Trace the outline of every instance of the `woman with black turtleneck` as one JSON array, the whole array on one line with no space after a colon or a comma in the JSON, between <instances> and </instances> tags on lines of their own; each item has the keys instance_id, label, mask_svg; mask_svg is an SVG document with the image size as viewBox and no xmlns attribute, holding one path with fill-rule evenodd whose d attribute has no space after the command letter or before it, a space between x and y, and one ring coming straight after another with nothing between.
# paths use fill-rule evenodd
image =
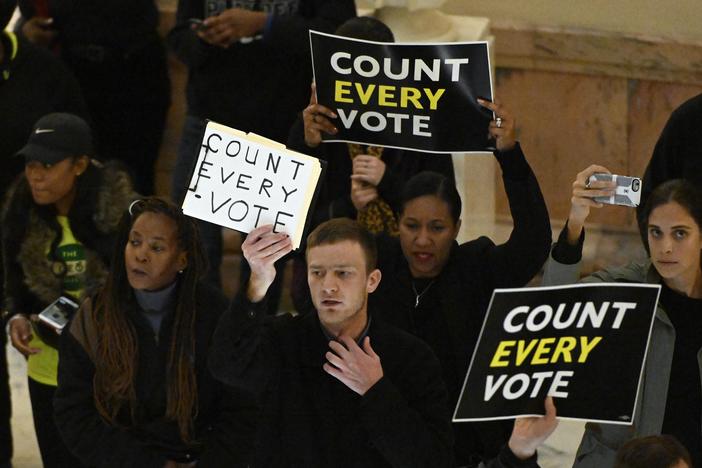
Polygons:
<instances>
[{"instance_id":1,"label":"woman with black turtleneck","mask_svg":"<svg viewBox=\"0 0 702 468\"><path fill-rule=\"evenodd\" d=\"M84 302L63 335L60 348L59 383L54 403L56 423L67 447L87 466L133 466L156 467L201 466L247 466L253 431L254 406L250 397L226 388L212 377L205 362L211 338L220 313L227 307L227 300L218 292L200 282L203 266L203 256L195 223L174 205L154 197L135 201L121 221L111 270L104 288Z\"/></svg>"}]
</instances>

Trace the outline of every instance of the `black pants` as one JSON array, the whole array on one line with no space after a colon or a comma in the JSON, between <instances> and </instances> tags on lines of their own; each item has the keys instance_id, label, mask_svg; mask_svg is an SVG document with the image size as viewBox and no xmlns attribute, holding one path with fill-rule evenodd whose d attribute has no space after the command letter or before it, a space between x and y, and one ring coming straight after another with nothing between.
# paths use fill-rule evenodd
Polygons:
<instances>
[{"instance_id":1,"label":"black pants","mask_svg":"<svg viewBox=\"0 0 702 468\"><path fill-rule=\"evenodd\" d=\"M11 404L9 382L8 368L6 356L6 350L7 336L4 330L4 321L0 320L0 326L3 327L0 331L0 426L0 466L10 461L13 454L13 449L11 427L10 423L11 415Z\"/></svg>"},{"instance_id":2,"label":"black pants","mask_svg":"<svg viewBox=\"0 0 702 468\"><path fill-rule=\"evenodd\" d=\"M28 377L28 384L36 436L44 468L63 468L82 467L81 463L71 454L60 436L54 421L53 408L53 399L56 387L42 384Z\"/></svg>"}]
</instances>

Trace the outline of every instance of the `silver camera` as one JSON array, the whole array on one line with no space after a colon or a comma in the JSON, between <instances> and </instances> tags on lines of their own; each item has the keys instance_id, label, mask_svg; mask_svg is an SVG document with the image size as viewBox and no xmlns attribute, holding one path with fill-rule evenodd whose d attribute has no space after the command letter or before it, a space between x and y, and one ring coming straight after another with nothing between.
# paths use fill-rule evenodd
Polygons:
<instances>
[{"instance_id":1,"label":"silver camera","mask_svg":"<svg viewBox=\"0 0 702 468\"><path fill-rule=\"evenodd\" d=\"M591 183L595 181L614 181L616 184L615 194L607 197L593 197L594 200L601 203L633 207L637 207L640 203L642 182L640 178L603 173L596 173L591 175L588 182Z\"/></svg>"}]
</instances>

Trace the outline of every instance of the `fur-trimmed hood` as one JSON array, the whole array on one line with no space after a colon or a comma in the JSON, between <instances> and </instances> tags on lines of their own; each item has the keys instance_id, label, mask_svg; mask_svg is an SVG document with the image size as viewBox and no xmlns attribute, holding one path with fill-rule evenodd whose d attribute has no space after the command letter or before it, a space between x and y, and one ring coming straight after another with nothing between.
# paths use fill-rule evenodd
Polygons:
<instances>
[{"instance_id":1,"label":"fur-trimmed hood","mask_svg":"<svg viewBox=\"0 0 702 468\"><path fill-rule=\"evenodd\" d=\"M59 274L54 274L52 267L54 261L46 257L47 249L56 243L60 232L53 220L40 215L37 206L31 202L28 213L24 213L25 223L17 223L17 209L23 196L22 192L26 187L26 180L21 176L10 189L2 212L3 228L3 255L15 257L13 261L5 258L6 272L5 298L7 308L11 314L18 312L35 313L39 311L24 309L48 304L60 296L63 289L63 277ZM133 190L129 176L115 164L98 165L100 183L95 192L94 209L89 222L76 223L69 215L74 236L85 247L86 265L84 291L90 291L103 282L107 275L107 263L111 255L112 242L107 242L115 231L124 212L137 195ZM18 274L21 278L9 278Z\"/></svg>"}]
</instances>

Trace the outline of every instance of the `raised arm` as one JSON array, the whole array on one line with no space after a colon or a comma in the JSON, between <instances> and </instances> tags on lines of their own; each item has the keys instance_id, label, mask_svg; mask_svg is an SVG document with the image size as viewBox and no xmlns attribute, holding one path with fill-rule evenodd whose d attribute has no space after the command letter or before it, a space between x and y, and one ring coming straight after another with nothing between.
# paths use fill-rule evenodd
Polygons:
<instances>
[{"instance_id":1,"label":"raised arm","mask_svg":"<svg viewBox=\"0 0 702 468\"><path fill-rule=\"evenodd\" d=\"M615 187L615 183L611 181L598 181L588 182L591 175L595 173L611 173L605 166L592 165L577 174L572 186L571 206L567 222L562 230L556 243L552 246L551 253L545 266L543 281L544 285L574 284L579 279L584 238L584 226L592 208L602 208L602 203L596 202L592 197L605 196L611 196Z\"/></svg>"},{"instance_id":2,"label":"raised arm","mask_svg":"<svg viewBox=\"0 0 702 468\"><path fill-rule=\"evenodd\" d=\"M489 131L496 141L495 156L502 170L503 181L508 199L514 226L507 242L498 246L491 245L487 248L485 265L489 270L494 287L512 287L523 286L538 273L547 257L551 241L551 232L549 216L538 182L515 138L516 120L509 111L499 104L480 100L480 104L494 112L497 118L490 123Z\"/></svg>"},{"instance_id":3,"label":"raised arm","mask_svg":"<svg viewBox=\"0 0 702 468\"><path fill-rule=\"evenodd\" d=\"M225 383L257 394L265 385L272 368L270 364L274 357L275 344L273 337L275 324L266 321L265 296L275 277L274 263L292 250L291 240L285 233L272 233L272 225L265 225L251 231L242 245L243 254L251 268L251 276L244 291L240 292L232 302L230 309L222 315L214 334L208 360L210 370L216 378Z\"/></svg>"}]
</instances>

